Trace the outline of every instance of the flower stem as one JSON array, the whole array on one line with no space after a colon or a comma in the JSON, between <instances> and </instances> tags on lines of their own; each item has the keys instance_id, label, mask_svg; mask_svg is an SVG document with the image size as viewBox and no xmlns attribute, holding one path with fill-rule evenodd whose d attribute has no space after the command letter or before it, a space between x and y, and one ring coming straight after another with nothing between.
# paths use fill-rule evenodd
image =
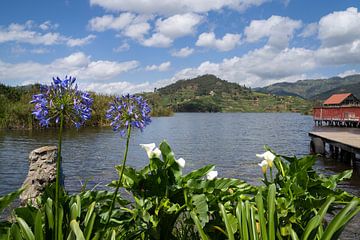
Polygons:
<instances>
[{"instance_id":1,"label":"flower stem","mask_svg":"<svg viewBox=\"0 0 360 240\"><path fill-rule=\"evenodd\" d=\"M55 203L55 240L58 240L60 236L59 235L60 230L59 227L59 220L60 222L59 216L60 200L59 202L60 194L60 188L61 168L61 157L62 137L64 119L64 115L63 112L61 112L60 117L60 126L58 138L58 149L56 167L56 184Z\"/></svg>"},{"instance_id":2,"label":"flower stem","mask_svg":"<svg viewBox=\"0 0 360 240\"><path fill-rule=\"evenodd\" d=\"M119 190L123 175L126 163L128 151L129 146L129 142L131 133L131 125L129 124L128 126L126 146L124 156L121 170L117 184L112 200L109 211L109 214L106 222L105 229L107 229L107 227L110 221L112 212L114 207L117 194Z\"/></svg>"}]
</instances>

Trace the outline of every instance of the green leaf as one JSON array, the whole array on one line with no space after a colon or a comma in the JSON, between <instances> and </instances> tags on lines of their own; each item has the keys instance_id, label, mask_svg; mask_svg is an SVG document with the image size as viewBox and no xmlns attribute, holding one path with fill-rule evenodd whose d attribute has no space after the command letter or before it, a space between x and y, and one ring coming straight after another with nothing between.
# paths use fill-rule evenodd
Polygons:
<instances>
[{"instance_id":1,"label":"green leaf","mask_svg":"<svg viewBox=\"0 0 360 240\"><path fill-rule=\"evenodd\" d=\"M34 226L35 234L35 239L38 240L42 240L44 237L43 228L42 215L40 210L38 210L38 211L35 218L35 228Z\"/></svg>"},{"instance_id":2,"label":"green leaf","mask_svg":"<svg viewBox=\"0 0 360 240\"><path fill-rule=\"evenodd\" d=\"M255 198L255 199L258 212L260 228L260 231L262 240L266 240L268 239L266 227L266 220L264 214L265 212L263 203L263 199L261 190L260 189Z\"/></svg>"},{"instance_id":3,"label":"green leaf","mask_svg":"<svg viewBox=\"0 0 360 240\"><path fill-rule=\"evenodd\" d=\"M359 200L358 199L354 199L343 208L334 218L327 227L322 237L322 240L328 240L332 239L333 235L347 223L351 218L348 218L348 216L352 216L360 211L359 207L358 209L359 204Z\"/></svg>"},{"instance_id":4,"label":"green leaf","mask_svg":"<svg viewBox=\"0 0 360 240\"><path fill-rule=\"evenodd\" d=\"M223 221L225 224L226 229L227 233L227 238L230 240L235 240L234 235L233 229L232 228L232 224L231 224L227 214L224 206L222 205L224 204L219 203L218 206L219 204L220 211Z\"/></svg>"},{"instance_id":5,"label":"green leaf","mask_svg":"<svg viewBox=\"0 0 360 240\"><path fill-rule=\"evenodd\" d=\"M20 189L16 191L8 194L4 196L0 197L0 215L4 209L14 200L24 191L24 189Z\"/></svg>"},{"instance_id":6,"label":"green leaf","mask_svg":"<svg viewBox=\"0 0 360 240\"><path fill-rule=\"evenodd\" d=\"M193 211L199 216L199 220L201 221L202 226L209 222L208 209L208 205L207 203L205 194L199 194L197 195L193 195L191 199L192 202L194 206Z\"/></svg>"},{"instance_id":7,"label":"green leaf","mask_svg":"<svg viewBox=\"0 0 360 240\"><path fill-rule=\"evenodd\" d=\"M16 217L16 220L19 225L21 230L24 235L26 240L35 240L35 237L33 233L27 223L21 218L20 217Z\"/></svg>"},{"instance_id":8,"label":"green leaf","mask_svg":"<svg viewBox=\"0 0 360 240\"><path fill-rule=\"evenodd\" d=\"M90 220L87 223L85 227L85 232L86 240L89 240L92 234L94 224L96 216L96 213L93 213L91 216Z\"/></svg>"},{"instance_id":9,"label":"green leaf","mask_svg":"<svg viewBox=\"0 0 360 240\"><path fill-rule=\"evenodd\" d=\"M79 240L85 240L83 233L80 228L79 223L75 220L71 220L70 225L71 230L73 231L76 236L76 239Z\"/></svg>"},{"instance_id":10,"label":"green leaf","mask_svg":"<svg viewBox=\"0 0 360 240\"><path fill-rule=\"evenodd\" d=\"M21 240L23 239L21 235L20 229L18 225L19 224L12 224L11 229L10 227L10 231L11 239L17 240Z\"/></svg>"},{"instance_id":11,"label":"green leaf","mask_svg":"<svg viewBox=\"0 0 360 240\"><path fill-rule=\"evenodd\" d=\"M93 213L96 202L94 202L96 201L92 202L88 208L84 221L85 228L87 226L90 219Z\"/></svg>"},{"instance_id":12,"label":"green leaf","mask_svg":"<svg viewBox=\"0 0 360 240\"><path fill-rule=\"evenodd\" d=\"M269 240L275 240L275 200L276 188L275 184L272 184L269 186L269 190L267 198L268 210L268 222L269 220L268 228Z\"/></svg>"},{"instance_id":13,"label":"green leaf","mask_svg":"<svg viewBox=\"0 0 360 240\"><path fill-rule=\"evenodd\" d=\"M196 179L204 177L208 172L212 171L215 167L214 165L208 165L193 171L183 177L183 182L187 183L186 182L191 179Z\"/></svg>"},{"instance_id":14,"label":"green leaf","mask_svg":"<svg viewBox=\"0 0 360 240\"><path fill-rule=\"evenodd\" d=\"M53 202L51 198L48 198L45 204L45 210L48 222L48 225L50 229L54 229L54 215L52 207L53 206Z\"/></svg>"},{"instance_id":15,"label":"green leaf","mask_svg":"<svg viewBox=\"0 0 360 240\"><path fill-rule=\"evenodd\" d=\"M194 222L197 229L202 240L206 240L210 239L208 237L203 230L203 227L200 221L195 212L191 211L190 214Z\"/></svg>"},{"instance_id":16,"label":"green leaf","mask_svg":"<svg viewBox=\"0 0 360 240\"><path fill-rule=\"evenodd\" d=\"M78 216L79 210L77 203L73 203L71 206L70 212L71 216L70 214L71 218L69 219L74 220L78 220L76 219L80 216Z\"/></svg>"}]
</instances>

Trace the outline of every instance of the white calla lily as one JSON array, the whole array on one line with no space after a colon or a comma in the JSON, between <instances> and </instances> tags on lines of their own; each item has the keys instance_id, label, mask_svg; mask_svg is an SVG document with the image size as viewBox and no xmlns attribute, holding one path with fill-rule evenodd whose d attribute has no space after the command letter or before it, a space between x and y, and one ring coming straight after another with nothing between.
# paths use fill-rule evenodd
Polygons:
<instances>
[{"instance_id":1,"label":"white calla lily","mask_svg":"<svg viewBox=\"0 0 360 240\"><path fill-rule=\"evenodd\" d=\"M151 143L149 144L140 144L140 145L146 152L149 158L157 157L158 158L160 157L161 153L160 149L157 148L155 144L156 143Z\"/></svg>"},{"instance_id":2,"label":"white calla lily","mask_svg":"<svg viewBox=\"0 0 360 240\"><path fill-rule=\"evenodd\" d=\"M211 171L209 172L208 172L206 176L207 180L211 180L215 179L218 175L218 172L216 171Z\"/></svg>"},{"instance_id":3,"label":"white calla lily","mask_svg":"<svg viewBox=\"0 0 360 240\"><path fill-rule=\"evenodd\" d=\"M268 164L271 169L273 165L273 162L276 157L272 152L268 151L264 152L266 153L260 154L256 154L257 157L262 158L266 161L267 161Z\"/></svg>"},{"instance_id":4,"label":"white calla lily","mask_svg":"<svg viewBox=\"0 0 360 240\"><path fill-rule=\"evenodd\" d=\"M161 153L160 149L156 147L152 152L152 157L156 156L154 157L159 158L160 158L161 154Z\"/></svg>"},{"instance_id":5,"label":"white calla lily","mask_svg":"<svg viewBox=\"0 0 360 240\"><path fill-rule=\"evenodd\" d=\"M262 171L265 175L268 166L268 164L269 166L268 161L264 160L262 162L258 164L262 169Z\"/></svg>"},{"instance_id":6,"label":"white calla lily","mask_svg":"<svg viewBox=\"0 0 360 240\"><path fill-rule=\"evenodd\" d=\"M185 160L182 158L180 158L174 161L181 167L179 168L184 168L185 166Z\"/></svg>"}]
</instances>

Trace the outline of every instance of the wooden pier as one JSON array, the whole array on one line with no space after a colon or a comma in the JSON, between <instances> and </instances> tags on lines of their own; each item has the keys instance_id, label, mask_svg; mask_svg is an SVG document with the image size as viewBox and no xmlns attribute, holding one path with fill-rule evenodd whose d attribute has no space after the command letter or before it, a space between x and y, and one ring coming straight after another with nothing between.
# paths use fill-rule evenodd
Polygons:
<instances>
[{"instance_id":1,"label":"wooden pier","mask_svg":"<svg viewBox=\"0 0 360 240\"><path fill-rule=\"evenodd\" d=\"M325 155L327 152L332 158L355 165L357 159L357 155L360 155L360 131L355 129L343 128L328 128L319 128L309 133L311 140L310 146L311 152Z\"/></svg>"}]
</instances>

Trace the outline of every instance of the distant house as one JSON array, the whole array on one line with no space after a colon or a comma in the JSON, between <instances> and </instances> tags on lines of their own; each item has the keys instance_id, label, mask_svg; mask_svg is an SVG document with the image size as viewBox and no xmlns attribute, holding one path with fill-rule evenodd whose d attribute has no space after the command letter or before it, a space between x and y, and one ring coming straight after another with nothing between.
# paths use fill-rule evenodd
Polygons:
<instances>
[{"instance_id":1,"label":"distant house","mask_svg":"<svg viewBox=\"0 0 360 240\"><path fill-rule=\"evenodd\" d=\"M315 107L313 111L313 117L316 125L321 126L330 126L353 127L360 127L360 102L353 94L349 93L343 93L339 94L334 94L327 99L323 102L322 106Z\"/></svg>"}]
</instances>

